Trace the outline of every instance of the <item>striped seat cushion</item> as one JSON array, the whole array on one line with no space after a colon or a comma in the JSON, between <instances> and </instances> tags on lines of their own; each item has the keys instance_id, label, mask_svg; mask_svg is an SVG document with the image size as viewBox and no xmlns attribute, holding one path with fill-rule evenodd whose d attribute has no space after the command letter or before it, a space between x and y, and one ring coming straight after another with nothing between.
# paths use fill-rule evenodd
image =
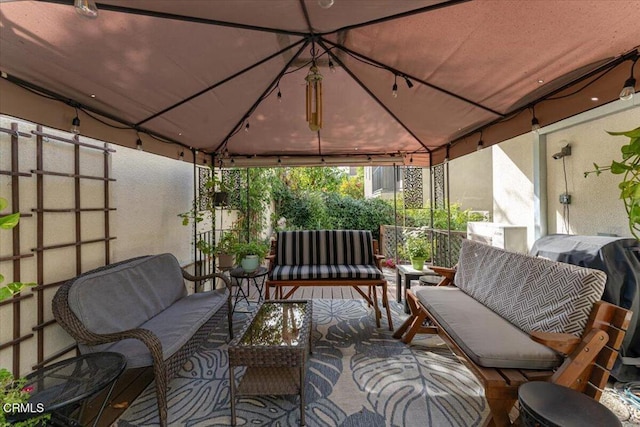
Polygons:
<instances>
[{"instance_id":1,"label":"striped seat cushion","mask_svg":"<svg viewBox=\"0 0 640 427\"><path fill-rule=\"evenodd\" d=\"M278 265L273 268L270 276L271 280L303 280L326 279L365 279L369 280L378 279L383 279L383 275L381 271L374 266L370 265Z\"/></svg>"}]
</instances>

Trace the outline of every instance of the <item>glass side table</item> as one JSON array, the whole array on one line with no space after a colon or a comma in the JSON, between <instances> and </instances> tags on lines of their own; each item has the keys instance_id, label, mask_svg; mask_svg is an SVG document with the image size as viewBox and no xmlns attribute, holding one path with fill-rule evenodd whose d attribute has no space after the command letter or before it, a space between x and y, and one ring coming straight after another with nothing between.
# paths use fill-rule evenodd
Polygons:
<instances>
[{"instance_id":1,"label":"glass side table","mask_svg":"<svg viewBox=\"0 0 640 427\"><path fill-rule=\"evenodd\" d=\"M113 352L96 352L67 359L36 371L27 375L24 389L31 394L28 403L33 412L17 413L9 417L10 422L16 422L36 417L45 413L51 413L50 425L77 426L82 425L68 416L82 403L108 386L110 387L92 426L97 424L111 395L116 381L124 370L126 366L126 360L123 355Z\"/></svg>"}]
</instances>

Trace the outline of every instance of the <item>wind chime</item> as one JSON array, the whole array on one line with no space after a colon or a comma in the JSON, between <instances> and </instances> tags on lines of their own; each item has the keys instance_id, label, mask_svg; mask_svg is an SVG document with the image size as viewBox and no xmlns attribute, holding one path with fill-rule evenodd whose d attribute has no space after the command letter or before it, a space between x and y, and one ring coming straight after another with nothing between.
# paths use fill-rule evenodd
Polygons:
<instances>
[{"instance_id":1,"label":"wind chime","mask_svg":"<svg viewBox=\"0 0 640 427\"><path fill-rule=\"evenodd\" d=\"M315 132L322 128L322 81L323 77L319 72L314 60L305 79L306 81L306 119L311 130Z\"/></svg>"}]
</instances>

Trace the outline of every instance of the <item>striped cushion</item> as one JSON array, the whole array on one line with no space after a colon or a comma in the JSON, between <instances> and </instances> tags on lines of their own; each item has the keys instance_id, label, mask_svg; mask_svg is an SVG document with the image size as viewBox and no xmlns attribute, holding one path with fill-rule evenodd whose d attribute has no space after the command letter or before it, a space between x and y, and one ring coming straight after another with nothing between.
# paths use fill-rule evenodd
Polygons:
<instances>
[{"instance_id":1,"label":"striped cushion","mask_svg":"<svg viewBox=\"0 0 640 427\"><path fill-rule=\"evenodd\" d=\"M360 230L310 230L305 231L285 231L279 232L277 238L276 265L287 265L291 266L306 265L375 265L375 259L373 253L373 239L370 231Z\"/></svg>"},{"instance_id":2,"label":"striped cushion","mask_svg":"<svg viewBox=\"0 0 640 427\"><path fill-rule=\"evenodd\" d=\"M325 279L383 279L383 275L381 271L374 266L368 265L276 265L271 272L271 280L302 280Z\"/></svg>"}]
</instances>

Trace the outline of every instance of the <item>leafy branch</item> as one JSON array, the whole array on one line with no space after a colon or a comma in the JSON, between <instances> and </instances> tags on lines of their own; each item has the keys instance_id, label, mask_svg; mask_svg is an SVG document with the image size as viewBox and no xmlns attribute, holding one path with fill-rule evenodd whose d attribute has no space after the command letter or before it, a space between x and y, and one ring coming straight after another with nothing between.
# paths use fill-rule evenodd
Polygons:
<instances>
[{"instance_id":1,"label":"leafy branch","mask_svg":"<svg viewBox=\"0 0 640 427\"><path fill-rule=\"evenodd\" d=\"M30 283L12 282L0 287L0 301L4 300L21 291L26 286L35 286L35 283ZM20 217L20 213L13 213L5 216L0 216L0 229L4 229L6 230L14 228L18 225ZM0 197L0 211L4 210L9 205L6 199ZM0 273L0 284L5 280L4 276Z\"/></svg>"},{"instance_id":2,"label":"leafy branch","mask_svg":"<svg viewBox=\"0 0 640 427\"><path fill-rule=\"evenodd\" d=\"M636 129L624 132L607 132L613 136L625 136L629 138L629 143L621 147L622 161L613 160L611 164L607 166L600 166L594 162L594 170L585 172L585 177L591 174L598 176L606 171L616 175L622 175L622 180L618 186L620 190L620 199L623 200L629 220L629 227L630 231L635 238L640 240L640 126Z\"/></svg>"}]
</instances>

